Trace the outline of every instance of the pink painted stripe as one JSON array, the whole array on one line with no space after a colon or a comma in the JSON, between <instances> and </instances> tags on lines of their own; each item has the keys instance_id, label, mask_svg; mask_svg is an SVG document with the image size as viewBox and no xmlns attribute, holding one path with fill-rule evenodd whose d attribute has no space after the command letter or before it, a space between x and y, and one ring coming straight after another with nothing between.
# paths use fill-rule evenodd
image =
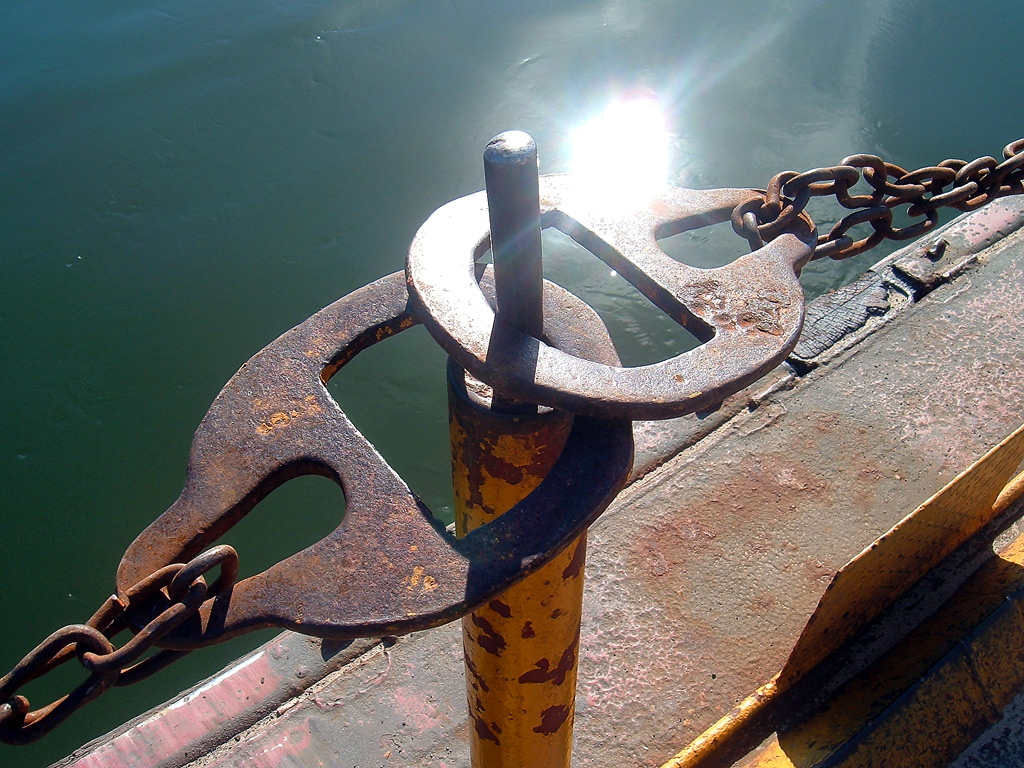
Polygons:
<instances>
[{"instance_id":1,"label":"pink painted stripe","mask_svg":"<svg viewBox=\"0 0 1024 768\"><path fill-rule=\"evenodd\" d=\"M237 666L233 666L194 691L157 710L125 732L71 764L68 768L144 768L161 764L208 737L211 731L219 726L243 715L257 704L273 695L282 679L269 664L268 649L263 649ZM280 654L280 647L274 647L272 651Z\"/></svg>"}]
</instances>

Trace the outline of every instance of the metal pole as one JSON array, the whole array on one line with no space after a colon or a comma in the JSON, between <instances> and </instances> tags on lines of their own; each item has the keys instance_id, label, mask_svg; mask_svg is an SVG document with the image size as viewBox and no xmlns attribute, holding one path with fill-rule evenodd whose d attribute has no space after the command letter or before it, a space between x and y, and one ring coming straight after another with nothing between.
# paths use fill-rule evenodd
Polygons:
<instances>
[{"instance_id":1,"label":"metal pole","mask_svg":"<svg viewBox=\"0 0 1024 768\"><path fill-rule=\"evenodd\" d=\"M470 723L471 756L473 768L566 768L570 765L586 541L585 533L544 567L462 620ZM467 373L449 360L448 381L456 526L459 537L495 519L535 489L556 461L571 427L572 417L565 413L514 402L475 384L467 389ZM522 131L499 134L487 146L484 155L498 319L539 338L543 328L539 188L536 144Z\"/></svg>"},{"instance_id":2,"label":"metal pole","mask_svg":"<svg viewBox=\"0 0 1024 768\"><path fill-rule=\"evenodd\" d=\"M545 566L463 619L463 635L469 712L472 767L481 768L567 768L570 764L586 541L585 533ZM497 518L536 487L557 459L572 424L572 417L564 412L548 410L530 415L512 415L491 410L473 387L467 389L465 372L449 360L449 406L457 535L462 535Z\"/></svg>"},{"instance_id":3,"label":"metal pole","mask_svg":"<svg viewBox=\"0 0 1024 768\"><path fill-rule=\"evenodd\" d=\"M543 332L543 285L538 156L536 144L529 135L521 131L507 131L496 136L486 144L483 156L495 289L495 309L498 322L540 339ZM535 404L518 401L499 392L493 392L491 406L497 411L514 414L529 414L538 412Z\"/></svg>"},{"instance_id":4,"label":"metal pole","mask_svg":"<svg viewBox=\"0 0 1024 768\"><path fill-rule=\"evenodd\" d=\"M488 204L498 319L529 335L540 338L543 332L542 291L543 287L538 159L536 144L529 135L521 131L507 131L493 138L486 146L483 154L486 191Z\"/></svg>"}]
</instances>

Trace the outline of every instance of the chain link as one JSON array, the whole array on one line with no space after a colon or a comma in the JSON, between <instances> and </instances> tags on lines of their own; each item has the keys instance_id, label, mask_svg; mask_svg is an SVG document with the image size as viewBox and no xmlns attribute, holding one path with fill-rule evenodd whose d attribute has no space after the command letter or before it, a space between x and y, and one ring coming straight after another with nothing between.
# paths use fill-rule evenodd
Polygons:
<instances>
[{"instance_id":1,"label":"chain link","mask_svg":"<svg viewBox=\"0 0 1024 768\"><path fill-rule=\"evenodd\" d=\"M116 595L110 596L85 624L69 625L53 633L23 658L0 682L0 720L0 741L11 744L25 744L42 737L80 708L110 688L139 682L188 652L164 649L144 659L140 658L165 636L196 613L204 601L232 588L238 573L238 555L231 546L221 545L204 552L186 564L166 565L127 590L124 602ZM22 687L68 661L75 657L89 673L89 677L71 692L40 709L32 710L27 698L17 693ZM134 636L118 650L110 639L128 627L127 614L139 616L145 612L154 614ZM212 587L208 587L204 576L219 565L220 573Z\"/></svg>"},{"instance_id":2,"label":"chain link","mask_svg":"<svg viewBox=\"0 0 1024 768\"><path fill-rule=\"evenodd\" d=\"M732 213L732 228L755 249L783 233L805 209L811 197L833 196L842 207L854 210L834 225L826 235L820 235L812 258L846 259L870 249L885 239L898 241L916 238L938 225L940 207L949 207L962 211L971 211L999 197L1024 193L1024 138L1005 146L1002 163L987 155L970 162L949 158L936 165L909 172L874 155L862 154L846 157L837 166L819 168L801 173L785 171L775 175L766 186L763 201L753 201L737 207ZM893 209L906 205L906 218L917 220L903 227L893 226ZM869 224L873 232L857 241L847 232L859 224ZM850 194L850 189L862 180L873 190L867 194Z\"/></svg>"},{"instance_id":3,"label":"chain link","mask_svg":"<svg viewBox=\"0 0 1024 768\"><path fill-rule=\"evenodd\" d=\"M109 688L139 682L189 651L162 649L142 659L162 638L196 614L203 602L232 588L238 575L238 557L233 547L222 545L203 552L191 561L164 566L126 591L124 600L113 594L85 624L69 625L51 634L0 680L0 742L23 745L41 737ZM732 210L732 226L755 250L787 231L814 197L833 196L842 208L853 210L819 238L812 258L846 259L868 250L884 239L903 240L918 237L938 225L938 209L948 207L967 212L1006 195L1024 194L1024 138L1005 146L1002 163L988 156L970 162L954 159L909 172L874 155L863 154L848 156L837 165L802 172L784 171L771 178L761 198L748 201ZM70 693L35 711L19 689L75 657L90 676ZM143 625L123 647L115 649L110 639L130 626ZM900 228L893 225L893 210L906 205L906 218L918 220ZM857 241L847 234L853 227L868 223L873 231ZM204 576L219 565L221 573L210 588ZM851 195L850 190L863 180L872 192Z\"/></svg>"}]
</instances>

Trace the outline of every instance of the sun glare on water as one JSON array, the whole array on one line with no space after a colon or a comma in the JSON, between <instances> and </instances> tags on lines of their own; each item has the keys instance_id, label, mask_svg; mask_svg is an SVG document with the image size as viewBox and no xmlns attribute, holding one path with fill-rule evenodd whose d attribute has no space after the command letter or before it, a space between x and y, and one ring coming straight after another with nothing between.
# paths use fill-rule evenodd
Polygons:
<instances>
[{"instance_id":1,"label":"sun glare on water","mask_svg":"<svg viewBox=\"0 0 1024 768\"><path fill-rule=\"evenodd\" d=\"M640 204L657 194L667 185L670 159L670 133L666 119L658 102L650 97L623 97L614 101L600 114L577 129L571 136L571 168L580 183L581 193L600 198L609 205Z\"/></svg>"}]
</instances>

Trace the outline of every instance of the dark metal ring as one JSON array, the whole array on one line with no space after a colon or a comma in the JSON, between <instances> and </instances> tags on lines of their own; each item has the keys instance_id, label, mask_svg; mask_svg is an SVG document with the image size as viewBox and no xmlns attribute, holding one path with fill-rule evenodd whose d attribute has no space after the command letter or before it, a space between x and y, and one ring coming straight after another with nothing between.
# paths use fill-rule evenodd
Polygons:
<instances>
[{"instance_id":1,"label":"dark metal ring","mask_svg":"<svg viewBox=\"0 0 1024 768\"><path fill-rule=\"evenodd\" d=\"M203 552L188 563L176 574L168 586L168 596L174 602L188 591L193 582L201 579L215 567L220 566L221 571L213 585L208 588L208 594L215 596L234 584L239 570L238 555L234 548L228 545L219 545Z\"/></svg>"},{"instance_id":2,"label":"dark metal ring","mask_svg":"<svg viewBox=\"0 0 1024 768\"><path fill-rule=\"evenodd\" d=\"M325 388L326 381L360 350L414 325L403 273L395 273L344 297L271 343L247 362L221 391L197 430L190 455L188 477L180 498L132 543L119 566L116 581L119 595L166 563L185 562L218 539L273 489L299 474L320 474L335 480L343 489L346 509L338 527L325 538L259 574L245 578L202 605L198 612L157 642L162 648L183 649L211 644L260 627L278 626L321 637L342 638L403 633L452 621L537 569L571 542L607 507L624 483L632 462L632 432L630 422L576 418L562 454L548 476L533 493L497 520L457 540L451 536L349 420ZM560 326L555 336L574 354L593 354L606 363L616 362L610 340L595 312L560 288L545 285L545 309Z\"/></svg>"},{"instance_id":3,"label":"dark metal ring","mask_svg":"<svg viewBox=\"0 0 1024 768\"><path fill-rule=\"evenodd\" d=\"M144 653L191 616L207 598L208 590L205 581L202 577L197 577L175 601L150 621L122 647L105 655L87 651L79 653L79 660L85 668L94 673L113 673L119 677L124 673L131 670L131 665Z\"/></svg>"},{"instance_id":4,"label":"dark metal ring","mask_svg":"<svg viewBox=\"0 0 1024 768\"><path fill-rule=\"evenodd\" d=\"M671 188L624 213L620 199L606 202L595 191L567 176L541 176L542 225L560 229L597 256L666 313L705 342L702 346L660 363L631 368L611 366L580 359L529 336L501 327L474 280L474 261L487 250L489 240L486 196L480 193L451 202L437 210L419 230L408 253L407 270L410 292L431 335L465 370L510 396L575 413L633 419L667 418L711 407L778 365L795 345L803 323L804 301L798 275L817 242L813 224L803 213L780 235L765 246L717 269L701 269L677 262L659 249L657 238L728 220L734 208L753 199L764 199L761 192L743 189L699 191Z\"/></svg>"}]
</instances>

